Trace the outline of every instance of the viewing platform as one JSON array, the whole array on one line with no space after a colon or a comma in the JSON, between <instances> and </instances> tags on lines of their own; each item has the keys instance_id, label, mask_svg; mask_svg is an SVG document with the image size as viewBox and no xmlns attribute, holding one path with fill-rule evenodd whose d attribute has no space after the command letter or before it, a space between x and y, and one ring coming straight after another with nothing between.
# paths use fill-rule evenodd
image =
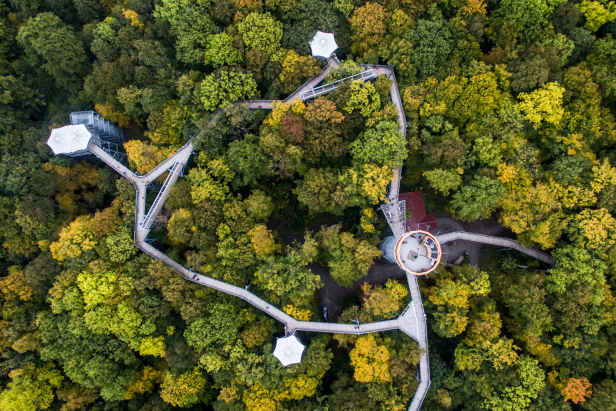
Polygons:
<instances>
[{"instance_id":1,"label":"viewing platform","mask_svg":"<svg viewBox=\"0 0 616 411\"><path fill-rule=\"evenodd\" d=\"M435 270L439 263L442 256L442 252L440 244L437 238L431 234L425 231L418 230L409 232L399 238L391 236L383 240L380 247L383 251L383 255L387 260L397 263L405 272L415 275L425 275Z\"/></svg>"}]
</instances>

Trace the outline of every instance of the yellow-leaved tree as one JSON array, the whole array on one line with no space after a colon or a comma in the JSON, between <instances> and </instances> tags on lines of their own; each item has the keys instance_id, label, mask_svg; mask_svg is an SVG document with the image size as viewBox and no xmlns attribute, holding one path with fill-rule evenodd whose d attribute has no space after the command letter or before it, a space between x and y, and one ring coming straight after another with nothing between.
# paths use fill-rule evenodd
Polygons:
<instances>
[{"instance_id":1,"label":"yellow-leaved tree","mask_svg":"<svg viewBox=\"0 0 616 411\"><path fill-rule=\"evenodd\" d=\"M355 369L354 377L357 381L367 383L373 382L380 383L391 382L390 365L390 354L387 348L383 345L378 345L376 338L372 333L368 335L364 335L358 338L354 348L350 353L351 363Z\"/></svg>"},{"instance_id":2,"label":"yellow-leaved tree","mask_svg":"<svg viewBox=\"0 0 616 411\"><path fill-rule=\"evenodd\" d=\"M542 122L550 123L555 125L559 124L564 114L563 101L563 95L566 89L560 86L555 82L551 82L546 84L541 88L530 93L521 93L517 96L519 100L518 107L521 112L525 113L525 118L532 124L535 129L538 129Z\"/></svg>"},{"instance_id":3,"label":"yellow-leaved tree","mask_svg":"<svg viewBox=\"0 0 616 411\"><path fill-rule=\"evenodd\" d=\"M138 140L132 140L124 144L131 167L135 168L142 176L146 174L165 159L166 155L169 154L169 150L164 150L159 148L152 144Z\"/></svg>"}]
</instances>

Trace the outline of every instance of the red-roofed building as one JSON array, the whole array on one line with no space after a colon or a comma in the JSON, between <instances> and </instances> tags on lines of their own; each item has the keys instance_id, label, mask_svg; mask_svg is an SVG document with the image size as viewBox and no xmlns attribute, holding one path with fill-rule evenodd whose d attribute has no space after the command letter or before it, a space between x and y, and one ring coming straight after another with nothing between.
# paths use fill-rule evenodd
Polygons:
<instances>
[{"instance_id":1,"label":"red-roofed building","mask_svg":"<svg viewBox=\"0 0 616 411\"><path fill-rule=\"evenodd\" d=\"M407 212L407 216L412 213L412 218L406 220L406 232L419 230L428 231L436 228L437 224L435 217L432 214L426 215L425 206L422 191L412 191L414 192L401 193L398 197L400 201L405 200L405 209L411 212L411 213Z\"/></svg>"}]
</instances>

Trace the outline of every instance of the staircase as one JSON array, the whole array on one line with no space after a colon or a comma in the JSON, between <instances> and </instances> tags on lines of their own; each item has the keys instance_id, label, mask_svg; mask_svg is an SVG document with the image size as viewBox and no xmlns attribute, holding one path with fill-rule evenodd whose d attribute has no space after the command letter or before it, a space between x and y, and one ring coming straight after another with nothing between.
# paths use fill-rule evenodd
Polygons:
<instances>
[{"instance_id":1,"label":"staircase","mask_svg":"<svg viewBox=\"0 0 616 411\"><path fill-rule=\"evenodd\" d=\"M171 167L163 185L159 191L155 199L141 225L142 228L149 230L154 223L155 219L163 205L169 191L179 176L181 176L184 165L185 164L175 161Z\"/></svg>"}]
</instances>

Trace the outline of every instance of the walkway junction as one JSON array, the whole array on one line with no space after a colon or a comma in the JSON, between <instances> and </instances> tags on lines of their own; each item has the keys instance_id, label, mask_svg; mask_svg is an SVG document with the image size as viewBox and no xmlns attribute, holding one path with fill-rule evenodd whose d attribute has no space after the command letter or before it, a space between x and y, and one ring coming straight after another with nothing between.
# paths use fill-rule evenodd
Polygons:
<instances>
[{"instance_id":1,"label":"walkway junction","mask_svg":"<svg viewBox=\"0 0 616 411\"><path fill-rule=\"evenodd\" d=\"M71 113L71 125L53 129L47 143L55 154L74 156L93 154L133 184L136 190L136 207L134 240L137 247L152 258L162 261L185 279L240 298L284 324L286 337L278 339L274 353L284 366L301 360L301 343L294 336L296 331L335 333L362 334L394 330L400 330L417 341L423 351L419 368L420 383L408 411L419 411L430 385L430 376L426 319L419 289L417 277L435 269L441 258L441 243L461 239L514 248L550 264L554 263L551 257L532 249L525 248L513 240L460 232L435 236L426 231L416 229L407 232L405 198L399 198L401 169L394 170L387 201L381 207L394 235L384 240L382 246L386 257L400 266L406 273L412 301L397 319L366 324L345 324L303 321L299 321L246 290L194 272L182 266L152 246L148 241L148 235L173 185L182 174L183 169L194 150L191 141L143 176L134 173L121 163L123 155L117 147L123 140L123 131L92 111ZM327 56L315 55L327 59L328 63L323 72L308 81L283 101L290 102L296 99L308 100L335 90L334 85L318 86L329 72L339 65L327 35L334 37L331 33L318 32L312 42L324 40L331 50ZM399 131L405 136L407 127L401 100L392 66L365 66L363 73L338 81L364 81L384 75L393 80L390 92L391 99L398 111ZM152 205L146 212L146 193L151 183L167 172L167 176ZM271 100L236 101L239 105L247 102L249 109L272 109L278 101Z\"/></svg>"}]
</instances>

